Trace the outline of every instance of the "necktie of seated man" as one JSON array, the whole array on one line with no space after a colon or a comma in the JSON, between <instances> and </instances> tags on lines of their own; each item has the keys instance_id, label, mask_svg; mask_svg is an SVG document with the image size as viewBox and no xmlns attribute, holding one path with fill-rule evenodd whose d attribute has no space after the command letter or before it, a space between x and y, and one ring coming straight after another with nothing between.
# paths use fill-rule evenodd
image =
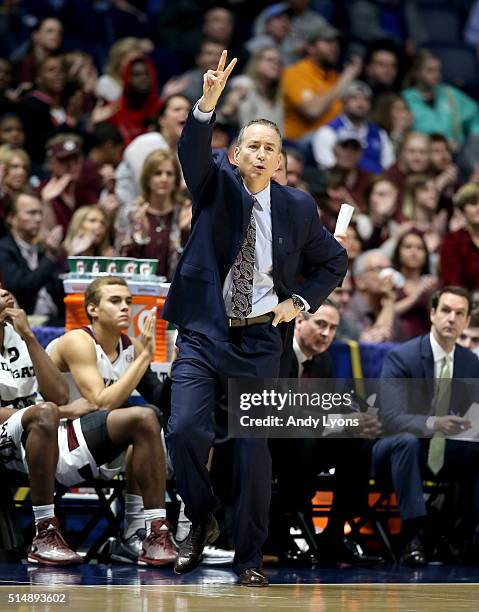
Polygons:
<instances>
[{"instance_id":1,"label":"necktie of seated man","mask_svg":"<svg viewBox=\"0 0 479 612\"><path fill-rule=\"evenodd\" d=\"M245 238L232 268L232 313L234 317L241 318L246 318L251 314L252 310L253 284L255 256L256 230L256 223L252 211Z\"/></svg>"},{"instance_id":2,"label":"necktie of seated man","mask_svg":"<svg viewBox=\"0 0 479 612\"><path fill-rule=\"evenodd\" d=\"M439 417L447 415L449 411L451 396L451 366L449 357L444 357L438 383L438 389L436 399L436 405L435 416ZM444 454L446 441L443 432L435 432L430 441L427 464L433 473L436 474L440 471L444 463Z\"/></svg>"}]
</instances>

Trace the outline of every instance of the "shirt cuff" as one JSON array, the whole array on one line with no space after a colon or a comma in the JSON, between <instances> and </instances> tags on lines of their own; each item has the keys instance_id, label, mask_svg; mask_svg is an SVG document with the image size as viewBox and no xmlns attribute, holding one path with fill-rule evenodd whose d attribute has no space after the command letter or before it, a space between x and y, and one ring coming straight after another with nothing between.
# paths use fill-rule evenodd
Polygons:
<instances>
[{"instance_id":1,"label":"shirt cuff","mask_svg":"<svg viewBox=\"0 0 479 612\"><path fill-rule=\"evenodd\" d=\"M310 308L310 306L308 302L301 296L297 294L293 294L293 296L298 297L303 303L305 307L305 312L309 312Z\"/></svg>"},{"instance_id":2,"label":"shirt cuff","mask_svg":"<svg viewBox=\"0 0 479 612\"><path fill-rule=\"evenodd\" d=\"M193 115L195 119L201 122L205 123L209 123L213 115L213 110L207 113L202 111L198 108L198 106L199 100L195 105L193 111Z\"/></svg>"},{"instance_id":3,"label":"shirt cuff","mask_svg":"<svg viewBox=\"0 0 479 612\"><path fill-rule=\"evenodd\" d=\"M434 424L435 426L436 417L432 416L431 416L426 419L425 426L425 433L431 434L430 433L435 433Z\"/></svg>"}]
</instances>

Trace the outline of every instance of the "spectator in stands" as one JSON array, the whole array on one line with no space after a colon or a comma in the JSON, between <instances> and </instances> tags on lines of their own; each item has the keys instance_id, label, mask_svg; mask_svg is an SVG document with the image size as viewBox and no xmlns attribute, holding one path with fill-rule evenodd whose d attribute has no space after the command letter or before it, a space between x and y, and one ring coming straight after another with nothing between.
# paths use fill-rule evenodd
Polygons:
<instances>
[{"instance_id":1,"label":"spectator in stands","mask_svg":"<svg viewBox=\"0 0 479 612\"><path fill-rule=\"evenodd\" d=\"M360 255L356 259L353 270L353 275L355 291L345 314L356 323L360 332L360 340L366 342L380 342L399 341L401 337L400 323L394 308L396 299L391 260L378 249L372 249Z\"/></svg>"},{"instance_id":2,"label":"spectator in stands","mask_svg":"<svg viewBox=\"0 0 479 612\"><path fill-rule=\"evenodd\" d=\"M29 47L24 55L16 62L14 71L16 83L25 87L31 87L36 83L40 68L46 59L56 54L61 49L63 33L63 25L58 19L51 17L47 17L39 20L32 32Z\"/></svg>"},{"instance_id":3,"label":"spectator in stands","mask_svg":"<svg viewBox=\"0 0 479 612\"><path fill-rule=\"evenodd\" d=\"M127 146L132 140L146 131L148 121L156 118L161 105L157 90L157 76L152 62L146 55L137 55L129 59L125 64L122 71L123 89L122 96L118 104L118 110L107 120L117 126ZM113 108L117 108L113 102Z\"/></svg>"},{"instance_id":4,"label":"spectator in stands","mask_svg":"<svg viewBox=\"0 0 479 612\"><path fill-rule=\"evenodd\" d=\"M416 48L426 43L429 37L418 9L415 0L354 0L345 4L348 16L350 38L355 41L354 50L358 47L365 47L373 41L389 39L402 46L408 55L414 55Z\"/></svg>"},{"instance_id":5,"label":"spectator in stands","mask_svg":"<svg viewBox=\"0 0 479 612\"><path fill-rule=\"evenodd\" d=\"M281 56L275 48L269 47L257 52L250 60L245 68L244 74L231 80L229 93L225 97L219 113L224 120L235 125L240 129L253 119L260 117L274 122L283 133L283 110L281 98L280 85L282 66Z\"/></svg>"},{"instance_id":6,"label":"spectator in stands","mask_svg":"<svg viewBox=\"0 0 479 612\"><path fill-rule=\"evenodd\" d=\"M427 526L427 512L423 492L423 475L428 480L439 477L462 485L464 489L471 492L475 517L469 533L460 533L454 516L448 518L447 533L449 542L457 548L467 544L471 549L478 524L477 480L479 460L477 444L464 441L443 439L469 429L471 423L462 416L476 398L465 386L454 397L454 388L449 392L443 379L460 378L478 379L479 375L479 361L473 353L456 344L460 335L469 324L471 298L466 290L456 287L444 287L433 296L430 314L431 327L429 332L394 349L388 354L383 365L381 376L384 380L381 395L379 416L386 433L395 434L377 440L372 452L377 482L392 482L397 498L401 521L402 549L401 560L404 565L421 566L428 562L423 539ZM418 385L401 384L400 379L419 379L420 377L436 384ZM437 541L440 536L436 527L433 535ZM464 504L459 511L465 515Z\"/></svg>"},{"instance_id":7,"label":"spectator in stands","mask_svg":"<svg viewBox=\"0 0 479 612\"><path fill-rule=\"evenodd\" d=\"M355 322L347 313L348 309L354 290L351 273L348 271L341 286L336 288L330 296L331 300L338 304L340 315L340 321L336 331L336 338L340 340L358 340L360 335L359 331Z\"/></svg>"},{"instance_id":8,"label":"spectator in stands","mask_svg":"<svg viewBox=\"0 0 479 612\"><path fill-rule=\"evenodd\" d=\"M399 228L399 224L395 217L396 204L397 198L397 189L392 181L383 176L375 176L365 185L364 192L365 213L355 214L355 220L359 236L363 242L365 249L377 248L381 247L387 241L395 236ZM388 251L391 255L394 247Z\"/></svg>"},{"instance_id":9,"label":"spectator in stands","mask_svg":"<svg viewBox=\"0 0 479 612\"><path fill-rule=\"evenodd\" d=\"M124 415L127 420L133 409L125 405L135 388L152 406L134 408L133 413L144 410L144 418L153 429L155 446L154 465L156 485L156 505L147 504L144 487L144 471L151 478L151 474L147 468L151 463L145 456L139 464L134 451L118 464L118 470L127 473L125 524L123 534L118 536L113 545L112 559L128 563L149 563L153 565L169 565L175 561L176 553L165 508L165 483L166 473L165 458L157 413L161 398L162 386L150 366L155 351L156 325L156 308L147 315L139 339L122 333L129 326L132 310L132 297L125 280L117 277L108 276L98 278L89 285L85 293L85 308L90 325L81 329L71 331L48 345L47 351L58 368L67 375L71 399L82 396L99 408L99 414ZM149 550L150 530L155 544Z\"/></svg>"},{"instance_id":10,"label":"spectator in stands","mask_svg":"<svg viewBox=\"0 0 479 612\"><path fill-rule=\"evenodd\" d=\"M130 204L140 195L140 178L143 165L147 156L157 149L176 151L179 138L191 107L190 101L182 95L174 95L169 98L165 99L159 113L158 120L158 131L150 132L137 137L124 151L123 158L116 171L116 186L115 191L116 195L123 206Z\"/></svg>"},{"instance_id":11,"label":"spectator in stands","mask_svg":"<svg viewBox=\"0 0 479 612\"><path fill-rule=\"evenodd\" d=\"M17 114L13 113L6 113L0 117L0 145L8 144L12 149L23 148L25 141L25 134L22 122Z\"/></svg>"},{"instance_id":12,"label":"spectator in stands","mask_svg":"<svg viewBox=\"0 0 479 612\"><path fill-rule=\"evenodd\" d=\"M357 78L362 68L362 62L355 56L339 75L335 68L340 54L339 31L327 24L316 30L314 34L310 37L306 46L306 57L286 68L283 72L282 88L285 117L285 135L288 139L297 140L331 120L341 112L341 103L340 99L346 88L353 80Z\"/></svg>"},{"instance_id":13,"label":"spectator in stands","mask_svg":"<svg viewBox=\"0 0 479 612\"><path fill-rule=\"evenodd\" d=\"M97 205L91 205L89 206L82 206L75 211L71 219L66 236L63 242L63 246L68 256L98 256L111 257L115 254L111 245L109 232L110 226L110 220L103 208Z\"/></svg>"},{"instance_id":14,"label":"spectator in stands","mask_svg":"<svg viewBox=\"0 0 479 612\"><path fill-rule=\"evenodd\" d=\"M205 38L201 42L195 57L195 61L196 67L189 70L178 77L174 77L165 84L162 91L162 97L167 98L174 95L180 95L184 96L193 104L201 97L203 86L203 76L207 70L214 69L217 65L223 49L225 48L221 43Z\"/></svg>"},{"instance_id":15,"label":"spectator in stands","mask_svg":"<svg viewBox=\"0 0 479 612\"><path fill-rule=\"evenodd\" d=\"M66 87L66 70L63 56L50 56L39 66L37 80L37 88L24 99L19 108L19 113L24 127L26 139L25 148L34 162L42 163L45 155L45 142L55 134L62 131L67 132L75 127L80 117L69 112L68 103L65 99ZM82 110L75 107L77 113Z\"/></svg>"},{"instance_id":16,"label":"spectator in stands","mask_svg":"<svg viewBox=\"0 0 479 612\"><path fill-rule=\"evenodd\" d=\"M277 487L278 505L275 509L279 516L279 532L275 537L279 542L281 561L289 563L305 559L294 547L289 534L291 520L297 512L302 513L314 534L311 500L316 490L318 473L335 468L333 490L334 494L327 526L319 538L319 563L323 565L333 565L339 562L359 563L378 562L378 558L367 557L358 546L344 546L344 525L346 521L364 513L368 506L368 490L372 444L368 441L357 439L327 439L318 431L318 437L313 439L276 440L272 452L273 464L278 483ZM327 351L335 336L340 320L339 306L327 298L315 313L302 313L296 320L290 368L281 375L295 380L308 378L329 379L334 378L331 358ZM377 418L363 413L355 413L361 421L360 432L367 437L374 437L381 431Z\"/></svg>"},{"instance_id":17,"label":"spectator in stands","mask_svg":"<svg viewBox=\"0 0 479 612\"><path fill-rule=\"evenodd\" d=\"M80 206L97 203L103 188L103 182L100 174L94 163L84 159L82 152L82 138L75 134L59 134L48 141L46 145L47 155L47 165L52 177L44 183L41 189L41 195L45 210L44 227L48 230L58 224L62 226L65 235L73 213Z\"/></svg>"},{"instance_id":18,"label":"spectator in stands","mask_svg":"<svg viewBox=\"0 0 479 612\"><path fill-rule=\"evenodd\" d=\"M430 151L430 142L428 136L415 132L408 132L405 137L398 151L398 157L396 163L385 172L385 176L393 182L397 189L397 212L399 212L403 200L406 180L409 175L417 173L426 173L429 167Z\"/></svg>"},{"instance_id":19,"label":"spectator in stands","mask_svg":"<svg viewBox=\"0 0 479 612\"><path fill-rule=\"evenodd\" d=\"M437 288L438 280L436 276L430 274L429 255L425 240L421 232L412 229L400 236L393 255L392 262L394 268L401 273L404 278L404 285L397 289L396 297L395 310L400 319L402 328L401 334L402 340L408 340L426 333L430 327L429 314L430 300L433 293Z\"/></svg>"},{"instance_id":20,"label":"spectator in stands","mask_svg":"<svg viewBox=\"0 0 479 612\"><path fill-rule=\"evenodd\" d=\"M307 186L303 180L304 164L304 157L299 150L291 148L286 148L285 150L287 158L287 186L299 188L307 191Z\"/></svg>"},{"instance_id":21,"label":"spectator in stands","mask_svg":"<svg viewBox=\"0 0 479 612\"><path fill-rule=\"evenodd\" d=\"M445 136L449 141L453 151L458 151L467 136L479 133L479 106L477 102L455 87L441 83L441 60L428 50L421 50L417 54L407 81L408 87L402 93L414 117L412 130L426 134L439 133Z\"/></svg>"},{"instance_id":22,"label":"spectator in stands","mask_svg":"<svg viewBox=\"0 0 479 612\"><path fill-rule=\"evenodd\" d=\"M333 234L338 214L342 203L352 200L345 186L343 173L332 169L324 172L324 176L318 191L318 193L314 192L320 213L321 221L330 232Z\"/></svg>"},{"instance_id":23,"label":"spectator in stands","mask_svg":"<svg viewBox=\"0 0 479 612\"><path fill-rule=\"evenodd\" d=\"M132 37L125 37L115 42L109 49L107 61L104 73L98 79L95 86L95 93L98 98L108 103L120 100L123 90L122 70L126 62L133 57L139 54L147 52L144 39Z\"/></svg>"},{"instance_id":24,"label":"spectator in stands","mask_svg":"<svg viewBox=\"0 0 479 612\"><path fill-rule=\"evenodd\" d=\"M142 193L140 199L132 203L124 210L117 223L117 248L122 255L143 258L152 258L158 260L157 274L172 280L178 259L187 238L190 218L190 205L186 205L185 200L180 193L181 171L175 152L159 150L150 154L145 160L140 180Z\"/></svg>"},{"instance_id":25,"label":"spectator in stands","mask_svg":"<svg viewBox=\"0 0 479 612\"><path fill-rule=\"evenodd\" d=\"M162 531L168 525L161 515L164 502L164 459L161 441L161 431L155 411L144 406L115 411L99 410L97 405L80 398L68 404L68 386L59 371L35 338L24 311L14 307L14 298L9 292L2 291L0 302L2 361L2 373L0 388L2 399L8 400L9 408L0 408L2 454L0 458L7 468L29 473L36 533L28 553L28 562L59 566L82 563L82 557L69 548L60 532L58 521L55 517L54 500L55 480L67 487L79 484L90 477L112 478L120 469L111 467L105 471L104 464L120 460L130 445L132 454L131 478L136 478L144 511L146 527L143 531L141 560L144 564L163 565L173 562L175 556L173 546L166 552L164 542L168 539ZM154 327L150 324L148 334L144 328L143 343L138 345L138 358L127 365L137 375L151 361ZM34 405L40 393L48 401ZM60 423L60 418L69 419L69 424ZM72 450L71 439L75 440L74 454ZM96 381L90 374L90 385ZM117 309L122 309L123 304L118 302ZM5 323L6 318L13 323Z\"/></svg>"},{"instance_id":26,"label":"spectator in stands","mask_svg":"<svg viewBox=\"0 0 479 612\"><path fill-rule=\"evenodd\" d=\"M344 244L344 248L346 249L348 256L348 265L350 271L352 269L357 258L363 251L363 244L358 232L355 222L351 222L347 229Z\"/></svg>"},{"instance_id":27,"label":"spectator in stands","mask_svg":"<svg viewBox=\"0 0 479 612\"><path fill-rule=\"evenodd\" d=\"M7 113L13 113L16 109L16 103L18 96L22 94L22 90L14 90L11 88L13 79L12 76L12 64L6 59L0 57L0 116L1 116Z\"/></svg>"},{"instance_id":28,"label":"spectator in stands","mask_svg":"<svg viewBox=\"0 0 479 612\"><path fill-rule=\"evenodd\" d=\"M479 289L479 185L475 183L468 183L460 188L454 197L455 206L460 210L465 220L465 227L445 235L440 248L440 277L443 284L448 285L452 284L464 287L472 291Z\"/></svg>"},{"instance_id":29,"label":"spectator in stands","mask_svg":"<svg viewBox=\"0 0 479 612\"><path fill-rule=\"evenodd\" d=\"M298 44L291 32L290 16L288 11L289 7L287 2L278 2L267 7L258 15L253 24L253 37L245 43L245 47L250 54L255 54L266 48L276 48L280 54L284 65L288 65L298 59L296 52Z\"/></svg>"},{"instance_id":30,"label":"spectator in stands","mask_svg":"<svg viewBox=\"0 0 479 612\"><path fill-rule=\"evenodd\" d=\"M20 193L26 192L29 186L28 184L30 165L29 155L23 149L10 149L9 145L5 145L0 148L0 164L3 168L3 175L0 185L0 218L2 222L5 218L5 212L9 207L13 198Z\"/></svg>"},{"instance_id":31,"label":"spectator in stands","mask_svg":"<svg viewBox=\"0 0 479 612\"><path fill-rule=\"evenodd\" d=\"M389 39L374 41L369 47L365 60L363 80L370 86L373 96L373 108L375 108L377 96L386 93L397 92L397 84L399 57L396 45Z\"/></svg>"},{"instance_id":32,"label":"spectator in stands","mask_svg":"<svg viewBox=\"0 0 479 612\"><path fill-rule=\"evenodd\" d=\"M38 241L41 231L43 216L43 206L38 196L21 192L13 200L5 218L11 231L0 240L0 254L2 282L7 289L13 292L20 306L28 314L43 315L47 325L63 326L64 322L63 284L58 275L65 267L64 254L60 248L63 235L61 226L56 226L50 231L41 245Z\"/></svg>"},{"instance_id":33,"label":"spectator in stands","mask_svg":"<svg viewBox=\"0 0 479 612\"><path fill-rule=\"evenodd\" d=\"M468 325L462 332L459 336L457 340L457 344L474 352L476 355L479 348L479 318L478 314L472 314Z\"/></svg>"},{"instance_id":34,"label":"spectator in stands","mask_svg":"<svg viewBox=\"0 0 479 612\"><path fill-rule=\"evenodd\" d=\"M446 137L441 134L434 133L430 135L430 171L435 175L435 184L440 196L440 200L439 209L445 208L450 216L453 212L453 195L460 188L459 175L459 168L453 161L453 153L449 142Z\"/></svg>"},{"instance_id":35,"label":"spectator in stands","mask_svg":"<svg viewBox=\"0 0 479 612\"><path fill-rule=\"evenodd\" d=\"M318 11L311 8L312 0L286 0L290 17L292 38L296 41L295 49L296 59L300 59L304 54L306 46L311 39L316 35L318 31L324 28L331 27L331 25Z\"/></svg>"},{"instance_id":36,"label":"spectator in stands","mask_svg":"<svg viewBox=\"0 0 479 612\"><path fill-rule=\"evenodd\" d=\"M443 237L447 229L448 215L446 210L438 211L439 199L439 195L433 176L426 174L417 174L408 177L406 181L405 193L402 208L402 217L406 220L413 222L415 228L423 234L429 253L436 253Z\"/></svg>"},{"instance_id":37,"label":"spectator in stands","mask_svg":"<svg viewBox=\"0 0 479 612\"><path fill-rule=\"evenodd\" d=\"M399 94L393 93L382 93L375 99L373 108L370 116L370 120L387 133L393 145L396 155L401 148L403 142L412 125L413 117L404 99Z\"/></svg>"},{"instance_id":38,"label":"spectator in stands","mask_svg":"<svg viewBox=\"0 0 479 612\"><path fill-rule=\"evenodd\" d=\"M367 185L372 178L372 173L361 167L360 161L363 156L363 150L360 137L355 131L350 131L346 128L338 131L333 149L333 156L335 160L335 164L332 170L342 176L342 181L346 190L344 194L345 198L344 201L354 206L360 211L365 211L364 192Z\"/></svg>"},{"instance_id":39,"label":"spectator in stands","mask_svg":"<svg viewBox=\"0 0 479 612\"><path fill-rule=\"evenodd\" d=\"M315 159L321 168L328 168L334 166L335 162L334 147L338 139L339 133L346 130L355 133L362 146L362 156L358 163L359 167L375 174L379 174L390 167L395 162L395 157L392 144L386 132L367 120L371 107L371 100L372 92L368 85L360 81L352 81L344 90L342 95L343 111L336 118L319 128L312 137L312 147Z\"/></svg>"}]
</instances>

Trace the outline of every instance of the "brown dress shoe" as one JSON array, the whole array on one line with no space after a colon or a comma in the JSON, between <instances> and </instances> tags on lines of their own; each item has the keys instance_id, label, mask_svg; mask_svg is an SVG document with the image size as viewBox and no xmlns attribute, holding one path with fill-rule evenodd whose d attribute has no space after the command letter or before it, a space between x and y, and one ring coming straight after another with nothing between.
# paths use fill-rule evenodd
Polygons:
<instances>
[{"instance_id":1,"label":"brown dress shoe","mask_svg":"<svg viewBox=\"0 0 479 612\"><path fill-rule=\"evenodd\" d=\"M244 586L255 587L265 587L269 586L268 580L260 568L248 568L239 575L239 584Z\"/></svg>"},{"instance_id":2,"label":"brown dress shoe","mask_svg":"<svg viewBox=\"0 0 479 612\"><path fill-rule=\"evenodd\" d=\"M55 518L49 518L40 522L37 527L37 535L33 538L31 546L28 552L27 558L30 563L38 563L57 566L79 564L83 563L82 557L75 552L68 546L60 532L58 520Z\"/></svg>"},{"instance_id":3,"label":"brown dress shoe","mask_svg":"<svg viewBox=\"0 0 479 612\"><path fill-rule=\"evenodd\" d=\"M143 550L138 559L138 565L160 566L171 565L176 561L177 551L174 545L168 520L158 519L151 522L151 533L147 536L143 542Z\"/></svg>"},{"instance_id":4,"label":"brown dress shoe","mask_svg":"<svg viewBox=\"0 0 479 612\"><path fill-rule=\"evenodd\" d=\"M191 526L189 533L185 540L180 545L180 547L174 568L175 573L180 574L189 572L196 568L202 560L202 554L205 545L213 543L219 536L219 530L217 522L214 517L210 517L198 523Z\"/></svg>"}]
</instances>

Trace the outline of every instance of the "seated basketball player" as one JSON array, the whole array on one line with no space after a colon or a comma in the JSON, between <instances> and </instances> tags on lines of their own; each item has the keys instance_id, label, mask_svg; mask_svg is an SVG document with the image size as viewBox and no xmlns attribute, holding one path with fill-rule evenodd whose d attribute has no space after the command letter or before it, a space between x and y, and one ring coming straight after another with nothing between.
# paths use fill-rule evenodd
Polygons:
<instances>
[{"instance_id":1,"label":"seated basketball player","mask_svg":"<svg viewBox=\"0 0 479 612\"><path fill-rule=\"evenodd\" d=\"M154 337L156 329L156 316L152 313L148 316L139 339L123 334L122 330L128 327L130 321L132 297L126 282L121 278L109 276L96 279L87 287L84 298L86 313L92 325L71 331L54 341L47 347L47 351L68 382L71 400L82 397L98 406L100 410L123 413L132 409L116 410L125 406L131 393L137 388L146 400L157 405L161 384L149 367L152 353L144 349ZM123 535L117 537L112 549L112 558L118 561L135 563L141 558L143 541L145 537L145 520L151 515L151 511L143 511L144 500L130 468L131 462L128 458L126 463L127 483L125 499L125 523ZM158 475L160 479L162 503L156 518L161 521L163 537L158 546L164 546L164 556L174 563L176 552L166 517L164 500L166 467L163 447L160 434L156 440L157 452L161 457L161 465ZM150 383L148 390L145 383L148 372L157 383Z\"/></svg>"},{"instance_id":2,"label":"seated basketball player","mask_svg":"<svg viewBox=\"0 0 479 612\"><path fill-rule=\"evenodd\" d=\"M2 405L0 409L0 459L7 469L28 472L37 532L28 553L29 562L59 565L81 563L82 558L69 548L62 536L54 512L54 490L55 480L66 486L78 484L90 477L110 477L114 470L105 470L104 464L118 458L131 444L132 450L132 472L141 490L151 531L143 543L142 562L151 565L164 565L172 560L165 553L163 542L165 538L161 517L162 497L162 458L158 442L160 428L155 412L138 408L114 412L98 411L95 405L82 398L68 404L68 386L62 375L35 338L24 311L15 307L14 299L8 291L0 289L0 394ZM152 333L145 340L143 359L152 354ZM35 405L39 392L46 401ZM59 425L61 417L74 418Z\"/></svg>"}]
</instances>

